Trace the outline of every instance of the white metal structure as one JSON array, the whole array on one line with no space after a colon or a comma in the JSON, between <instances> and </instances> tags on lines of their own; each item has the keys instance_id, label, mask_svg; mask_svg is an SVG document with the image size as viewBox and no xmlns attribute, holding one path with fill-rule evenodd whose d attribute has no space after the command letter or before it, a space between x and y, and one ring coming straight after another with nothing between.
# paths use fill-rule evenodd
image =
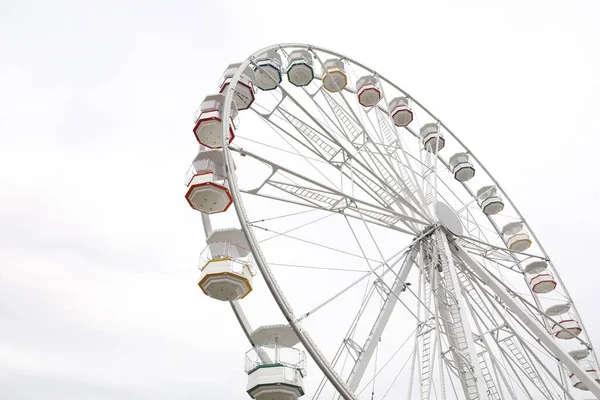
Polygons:
<instances>
[{"instance_id":1,"label":"white metal structure","mask_svg":"<svg viewBox=\"0 0 600 400\"><path fill-rule=\"evenodd\" d=\"M230 304L253 349L248 354L249 394L256 398L295 398L302 395L312 399L478 399L499 400L600 398L595 352L577 309L555 266L525 219L484 165L449 128L414 98L386 78L362 64L327 49L299 44L282 44L260 50L241 63L224 93L226 105L235 102L233 89L249 66L261 77L265 53L272 60L290 60L293 52L309 52L315 77L305 86L274 78L270 87L258 91L250 108L239 113L244 125L236 131L235 140L228 144L227 126L222 126L222 151L233 208L217 214L201 214L210 246L218 229L239 225L247 240L243 243L259 272L251 295ZM274 363L271 351L252 327L280 322L293 332L299 350L307 353L312 376L294 375L296 386L277 388L287 364L270 376L257 367ZM382 98L367 108L358 99L359 77L374 76ZM468 166L478 173L456 179L456 167L465 161L465 156L448 161L452 154L468 154ZM391 106L390 100L410 98L410 124L393 117L396 107L409 105L406 99ZM523 232L527 237L527 246L510 238ZM257 378L270 390L256 393ZM236 107L224 107L225 121Z\"/></svg>"}]
</instances>

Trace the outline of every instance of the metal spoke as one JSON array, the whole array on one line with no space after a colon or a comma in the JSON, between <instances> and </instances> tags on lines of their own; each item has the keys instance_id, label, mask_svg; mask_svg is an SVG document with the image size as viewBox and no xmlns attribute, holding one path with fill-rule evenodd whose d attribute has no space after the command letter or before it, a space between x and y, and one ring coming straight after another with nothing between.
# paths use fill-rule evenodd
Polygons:
<instances>
[{"instance_id":1,"label":"metal spoke","mask_svg":"<svg viewBox=\"0 0 600 400\"><path fill-rule=\"evenodd\" d=\"M239 153L244 156L249 156L269 166L273 169L272 175L259 187L252 190L247 190L244 192L256 194L267 185L271 186L288 193L299 199L306 201L308 205L319 207L329 211L344 207L362 213L364 210L365 215L373 217L379 215L376 219L386 216L389 217L386 221L389 225L394 225L398 222L410 222L418 224L425 225L426 222L401 213L390 208L386 208L354 197L348 194L341 192L336 188L323 184L250 152L234 146L230 146L231 150ZM305 182L307 186L296 185L274 180L274 175L284 173L287 175ZM413 230L406 233L415 233Z\"/></svg>"}]
</instances>

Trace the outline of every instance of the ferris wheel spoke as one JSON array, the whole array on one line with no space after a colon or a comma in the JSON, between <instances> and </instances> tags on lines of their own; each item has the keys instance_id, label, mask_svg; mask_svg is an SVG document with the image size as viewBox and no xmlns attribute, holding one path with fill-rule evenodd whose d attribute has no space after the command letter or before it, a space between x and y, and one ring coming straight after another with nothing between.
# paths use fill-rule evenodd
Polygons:
<instances>
[{"instance_id":1,"label":"ferris wheel spoke","mask_svg":"<svg viewBox=\"0 0 600 400\"><path fill-rule=\"evenodd\" d=\"M335 367L339 361L345 349L347 349L346 342L347 339L353 339L353 336L358 323L364 312L369 301L375 290L374 286L372 286L366 285L361 303L352 322L338 348L332 361L332 365ZM323 377L320 382L312 398L313 399L318 399L327 382L326 377ZM350 353L346 351L346 355L345 359L347 359Z\"/></svg>"},{"instance_id":2,"label":"ferris wheel spoke","mask_svg":"<svg viewBox=\"0 0 600 400\"><path fill-rule=\"evenodd\" d=\"M374 107L377 121L381 131L381 135L387 138L387 145L384 146L384 151L390 156L391 160L395 162L396 168L399 174L399 178L398 182L401 184L403 192L414 202L427 210L423 205L424 195L422 190L422 186L419 186L417 177L421 176L411 167L409 159L420 163L413 155L406 151L401 139L396 130L392 131L395 127L391 129L388 123L389 111L383 110L381 106ZM404 162L399 158L398 153L400 153L404 159ZM417 196L421 199L420 201Z\"/></svg>"},{"instance_id":3,"label":"ferris wheel spoke","mask_svg":"<svg viewBox=\"0 0 600 400\"><path fill-rule=\"evenodd\" d=\"M367 258L363 255L349 252L341 249L339 249L329 246L324 245L319 243L296 237L286 234L282 232L277 232L260 226L254 225L249 225L255 228L274 233L278 236L287 238L295 240L300 242L318 247L325 249L342 254L358 258L364 259L371 262L378 262L380 261L372 258Z\"/></svg>"},{"instance_id":4,"label":"ferris wheel spoke","mask_svg":"<svg viewBox=\"0 0 600 400\"><path fill-rule=\"evenodd\" d=\"M481 319L481 315L475 310L476 305L482 313L488 312L488 319L493 325L495 321L489 313L489 309L486 308L478 293L474 287L469 287L470 282L466 279L461 280L461 287L467 299L467 304L476 329L475 336L479 343L484 349L478 353L480 365L490 398L500 400L505 398L504 391L500 383L503 381L513 400L517 400L515 394L511 391L506 378L493 355L490 343L486 337L488 326L485 321ZM491 371L487 364L491 364ZM492 372L495 376L492 378Z\"/></svg>"},{"instance_id":5,"label":"ferris wheel spoke","mask_svg":"<svg viewBox=\"0 0 600 400\"><path fill-rule=\"evenodd\" d=\"M255 189L242 191L249 194L264 195L284 202L295 198L295 204L304 205L308 207L321 209L325 211L340 213L348 212L349 214L362 216L411 235L419 232L408 223L418 224L424 226L426 222L401 213L390 207L384 207L355 197L342 192L337 189L299 174L246 150L231 145L230 149L243 155L251 157L271 167L273 171L271 175ZM260 193L270 187L280 193L286 193L292 197L285 198ZM400 222L411 230L405 230L397 226ZM283 178L291 181L284 183ZM277 180L275 176L279 177L283 180Z\"/></svg>"},{"instance_id":6,"label":"ferris wheel spoke","mask_svg":"<svg viewBox=\"0 0 600 400\"><path fill-rule=\"evenodd\" d=\"M419 197L422 207L431 218L432 216L427 206L425 195L423 191L423 186L418 184L418 180L414 169L410 169L410 173L406 173L405 183L408 183L412 179L412 185L415 189L417 194ZM398 132L399 128L394 125L393 130L395 134L396 142L404 159L405 165L410 165L408 152L403 145L401 136ZM382 100L385 108L382 110L391 120L392 118L391 113L384 85L381 85ZM407 126L403 128L414 135L417 139L419 136Z\"/></svg>"},{"instance_id":7,"label":"ferris wheel spoke","mask_svg":"<svg viewBox=\"0 0 600 400\"><path fill-rule=\"evenodd\" d=\"M324 220L324 219L332 217L335 214L329 213L325 215L311 221L300 224L295 226L288 229L283 232L274 232L273 235L260 240L260 243L263 244L268 241L277 238L285 236L286 237L290 237L290 233L306 227L310 225L315 224ZM265 231L273 231L270 229L260 225L256 222L247 222L252 226ZM270 221L268 219L259 220L264 223Z\"/></svg>"},{"instance_id":8,"label":"ferris wheel spoke","mask_svg":"<svg viewBox=\"0 0 600 400\"><path fill-rule=\"evenodd\" d=\"M368 135L368 132L356 116L352 108L344 95L344 91L338 92L338 98L341 98L345 104L341 104L321 86L318 93L324 98L326 103L329 107L337 123L336 125L340 128L340 132L344 135L347 140L354 143L361 135Z\"/></svg>"},{"instance_id":9,"label":"ferris wheel spoke","mask_svg":"<svg viewBox=\"0 0 600 400\"><path fill-rule=\"evenodd\" d=\"M365 272L365 274L349 285L312 309L298 317L297 322L299 322L314 314L314 312L321 309L361 282L368 278L382 268L381 278L390 272L391 272L395 265L399 263L403 258L407 257L404 251L400 251L390 257L369 271L360 271ZM332 270L340 271L340 269L334 269ZM354 272L360 272L355 270L351 270ZM403 273L401 268L400 274ZM408 274L407 270L406 274Z\"/></svg>"},{"instance_id":10,"label":"ferris wheel spoke","mask_svg":"<svg viewBox=\"0 0 600 400\"><path fill-rule=\"evenodd\" d=\"M355 390L358 386L364 374L377 345L393 311L401 293L406 289L406 280L414 263L414 259L417 250L415 246L406 256L405 260L391 287L389 292L371 330L365 343L361 348L361 351L351 371L347 380L347 385L351 390Z\"/></svg>"},{"instance_id":11,"label":"ferris wheel spoke","mask_svg":"<svg viewBox=\"0 0 600 400\"><path fill-rule=\"evenodd\" d=\"M382 289L385 294L385 298L391 295L391 296L395 297L398 302L403 305L408 312L420 322L419 316L405 304L399 296L391 289L389 284L384 281L383 276L379 275L371 266L369 262L370 261L366 256L363 246L360 241L355 230L347 219L346 220L347 224L368 267L373 273L373 274L377 279L375 283L381 285ZM404 285L402 288L413 296L420 305L430 312L429 308L415 292L411 289L409 285ZM415 246L419 245L420 241L424 239L428 233L427 231L414 239L412 243L407 247L411 248ZM395 277L400 279L400 282L404 282L404 279L399 278L399 273L392 273ZM386 270L391 271L391 267Z\"/></svg>"},{"instance_id":12,"label":"ferris wheel spoke","mask_svg":"<svg viewBox=\"0 0 600 400\"><path fill-rule=\"evenodd\" d=\"M364 280L370 276L371 272L369 271L346 287L315 307L307 312L302 314L297 318L297 322L300 322L305 319L312 315L317 311L321 309L344 294Z\"/></svg>"},{"instance_id":13,"label":"ferris wheel spoke","mask_svg":"<svg viewBox=\"0 0 600 400\"><path fill-rule=\"evenodd\" d=\"M267 117L257 112L258 115L273 129L277 132L280 131L317 156L325 163L329 163L335 160L342 153L342 149L330 136L300 119L282 107L278 107L274 113ZM281 121L276 122L274 117L280 115ZM288 123L292 127L284 127L284 122ZM294 129L298 134L291 134Z\"/></svg>"},{"instance_id":14,"label":"ferris wheel spoke","mask_svg":"<svg viewBox=\"0 0 600 400\"><path fill-rule=\"evenodd\" d=\"M313 212L320 210L316 208L315 208L313 209L312 209L288 213L281 215L277 215L275 216L262 218L258 220L252 221L247 221L250 223L254 224L254 223L271 221L286 218L297 216L302 214L315 213Z\"/></svg>"},{"instance_id":15,"label":"ferris wheel spoke","mask_svg":"<svg viewBox=\"0 0 600 400\"><path fill-rule=\"evenodd\" d=\"M396 178L387 177L389 174L383 166L379 168L388 173L385 175L392 186L398 187L397 192L402 193L414 203L424 210L428 210L422 204L422 203L417 197L418 193L421 189L417 183L413 182L408 172L409 170L414 172L409 166L407 161L400 160L397 155L398 152L404 152L403 148L400 146L391 147L391 145L383 146L373 143L372 145L378 148L380 153L386 153L391 162L395 162L395 168L391 168L395 173ZM421 176L416 173L412 175ZM408 155L404 158L408 160Z\"/></svg>"},{"instance_id":16,"label":"ferris wheel spoke","mask_svg":"<svg viewBox=\"0 0 600 400\"><path fill-rule=\"evenodd\" d=\"M414 232L403 229L395 225L399 220L399 218L377 211L367 210L351 205L344 208L337 209L325 208L321 206L306 203L306 202L295 201L285 198L246 191L242 191L242 193L271 200L287 203L303 207L311 208L311 211L325 211L337 214L341 214L350 218L358 220L364 220L370 224L413 236Z\"/></svg>"},{"instance_id":17,"label":"ferris wheel spoke","mask_svg":"<svg viewBox=\"0 0 600 400\"><path fill-rule=\"evenodd\" d=\"M270 265L291 268L298 268L311 269L327 271L351 272L371 273L366 270L352 269L340 268L324 267L307 265L302 265L282 263L272 262L271 261Z\"/></svg>"},{"instance_id":18,"label":"ferris wheel spoke","mask_svg":"<svg viewBox=\"0 0 600 400\"><path fill-rule=\"evenodd\" d=\"M444 283L437 292L435 305L440 310L443 323L450 342L455 365L458 369L465 394L471 399L484 398L486 391L483 381L478 378L482 376L481 368L478 360L476 348L463 297L460 288L460 284L445 234L440 230L436 230L433 235L431 245L433 250L432 257L434 264L441 266L441 271L436 268L432 268L432 274L442 272Z\"/></svg>"},{"instance_id":19,"label":"ferris wheel spoke","mask_svg":"<svg viewBox=\"0 0 600 400\"><path fill-rule=\"evenodd\" d=\"M398 200L399 196L403 196L415 205L421 207L413 192L399 175L396 170L392 165L391 161L393 158L384 154L380 146L369 140L365 145L361 151L365 151L374 170L379 172L380 174L388 184L388 188L393 190L394 197L393 199L400 208L403 209L403 203ZM423 209L424 213L419 215L427 220L427 216L423 214L427 211ZM414 210L412 215L415 215Z\"/></svg>"},{"instance_id":20,"label":"ferris wheel spoke","mask_svg":"<svg viewBox=\"0 0 600 400\"><path fill-rule=\"evenodd\" d=\"M340 152L337 151L315 133L310 131L310 127L303 130L298 130L302 133L307 133L309 138L313 139L313 142L308 142L301 140L297 137L290 134L289 130L286 130L276 123L258 113L266 121L268 126L289 146L310 165L313 171L315 171L331 185L339 189L337 185L319 168L318 168L311 162L311 158L301 153L286 137L290 138L309 151L314 155L323 157L323 151L336 154ZM332 160L326 157L321 159L321 161L327 164L332 162ZM276 110L283 112L280 108Z\"/></svg>"},{"instance_id":21,"label":"ferris wheel spoke","mask_svg":"<svg viewBox=\"0 0 600 400\"><path fill-rule=\"evenodd\" d=\"M237 135L236 138L240 140L245 141L274 150L305 159L323 164L324 165L329 163L321 158L317 158L308 156L301 154L297 151L291 151L280 147L267 144L260 141L251 139L245 136Z\"/></svg>"},{"instance_id":22,"label":"ferris wheel spoke","mask_svg":"<svg viewBox=\"0 0 600 400\"><path fill-rule=\"evenodd\" d=\"M494 245L471 237L463 236L458 236L462 245L473 250L478 251L480 255L487 258L488 256L496 257L500 260L510 262L515 261L514 256L518 255L533 259L545 261L550 261L544 256L542 256L510 249L510 248ZM523 261L515 260L519 262Z\"/></svg>"},{"instance_id":23,"label":"ferris wheel spoke","mask_svg":"<svg viewBox=\"0 0 600 400\"><path fill-rule=\"evenodd\" d=\"M409 335L392 354L389 359L385 362L383 366L376 371L373 378L369 381L364 384L362 388L358 392L359 396L365 389L369 387L369 386L380 373L386 369L386 368L407 343L409 342L411 338L417 334L416 328L414 331L409 334ZM403 371L412 357L413 353L411 353L407 358L400 369L399 374ZM387 391L383 397L384 399L387 394ZM394 384L394 380L390 386L390 387Z\"/></svg>"}]
</instances>

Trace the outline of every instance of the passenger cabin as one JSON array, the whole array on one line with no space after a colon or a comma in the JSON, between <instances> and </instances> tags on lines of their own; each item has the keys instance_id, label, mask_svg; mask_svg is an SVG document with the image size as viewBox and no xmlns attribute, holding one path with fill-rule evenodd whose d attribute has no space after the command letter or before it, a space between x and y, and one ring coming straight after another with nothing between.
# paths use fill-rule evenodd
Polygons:
<instances>
[{"instance_id":1,"label":"passenger cabin","mask_svg":"<svg viewBox=\"0 0 600 400\"><path fill-rule=\"evenodd\" d=\"M523 223L519 221L520 222L513 222L509 223L503 227L502 231L505 236L507 236L506 244L509 249L512 250L521 252L526 250L533 244L529 236L523 229Z\"/></svg>"},{"instance_id":2,"label":"passenger cabin","mask_svg":"<svg viewBox=\"0 0 600 400\"><path fill-rule=\"evenodd\" d=\"M249 108L255 99L254 93L255 91L254 85L255 75L253 69L249 66L247 66L242 73L236 85L235 92L233 98L237 109L241 111ZM240 67L241 63L236 63L234 64L230 64L224 72L220 81L220 93L224 94L225 91L228 87L234 75Z\"/></svg>"},{"instance_id":3,"label":"passenger cabin","mask_svg":"<svg viewBox=\"0 0 600 400\"><path fill-rule=\"evenodd\" d=\"M222 150L216 149L210 150L203 150L199 152L193 161L186 178L186 184L188 189L185 197L192 208L203 213L210 214L225 212L233 202L232 198L225 175L225 170Z\"/></svg>"},{"instance_id":4,"label":"passenger cabin","mask_svg":"<svg viewBox=\"0 0 600 400\"><path fill-rule=\"evenodd\" d=\"M304 352L293 347L300 342L290 325L271 325L258 328L250 334L255 347L246 353L245 366L245 371L248 375L247 393L255 400L295 400L304 395L303 379L306 375L306 358Z\"/></svg>"},{"instance_id":5,"label":"passenger cabin","mask_svg":"<svg viewBox=\"0 0 600 400\"><path fill-rule=\"evenodd\" d=\"M422 144L425 150L432 153L436 153L443 149L445 145L445 140L441 132L437 123L427 123L422 126L420 130L420 135Z\"/></svg>"},{"instance_id":6,"label":"passenger cabin","mask_svg":"<svg viewBox=\"0 0 600 400\"><path fill-rule=\"evenodd\" d=\"M546 294L556 289L557 283L556 281L550 273L547 272L545 273L538 274L531 278L529 282L530 289L537 294Z\"/></svg>"},{"instance_id":7,"label":"passenger cabin","mask_svg":"<svg viewBox=\"0 0 600 400\"><path fill-rule=\"evenodd\" d=\"M504 204L501 197L498 193L497 187L493 186L484 186L477 191L477 201L479 205L483 212L487 215L494 215L499 213L504 209Z\"/></svg>"},{"instance_id":8,"label":"passenger cabin","mask_svg":"<svg viewBox=\"0 0 600 400\"><path fill-rule=\"evenodd\" d=\"M594 380L600 385L600 375L596 366L591 360L584 360L579 363L583 370ZM580 390L587 391L591 390L573 373L569 372L569 377L573 386L574 387Z\"/></svg>"},{"instance_id":9,"label":"passenger cabin","mask_svg":"<svg viewBox=\"0 0 600 400\"><path fill-rule=\"evenodd\" d=\"M578 362L578 363L586 373L590 375L590 377L600 384L600 376L597 369L596 365L590 360L585 360L591 353L590 349L586 348L581 348L575 350L569 351L569 355ZM581 390L588 391L590 389L586 387L578 377L576 377L574 373L569 372L568 375L574 387Z\"/></svg>"},{"instance_id":10,"label":"passenger cabin","mask_svg":"<svg viewBox=\"0 0 600 400\"><path fill-rule=\"evenodd\" d=\"M409 125L412 121L414 116L412 110L406 97L396 97L390 101L388 110L393 121L396 126L401 127L405 127Z\"/></svg>"},{"instance_id":11,"label":"passenger cabin","mask_svg":"<svg viewBox=\"0 0 600 400\"><path fill-rule=\"evenodd\" d=\"M223 94L218 94L214 95L210 95L205 98L197 112L194 120L195 124L193 131L198 143L211 149L215 149L222 148L223 138L223 118L224 98ZM238 123L236 103L232 103L228 125L228 133L225 143L231 143L235 136L235 130Z\"/></svg>"},{"instance_id":12,"label":"passenger cabin","mask_svg":"<svg viewBox=\"0 0 600 400\"><path fill-rule=\"evenodd\" d=\"M468 181L473 178L475 174L475 170L471 161L470 161L468 153L461 152L455 154L450 157L449 161L450 169L453 174L455 179L460 182L464 182Z\"/></svg>"},{"instance_id":13,"label":"passenger cabin","mask_svg":"<svg viewBox=\"0 0 600 400\"><path fill-rule=\"evenodd\" d=\"M322 80L323 82L323 87L330 92L337 92L342 91L346 87L347 83L347 75L345 70L345 66L343 61L339 59L329 59L324 62L324 68Z\"/></svg>"},{"instance_id":14,"label":"passenger cabin","mask_svg":"<svg viewBox=\"0 0 600 400\"><path fill-rule=\"evenodd\" d=\"M367 75L362 77L358 79L356 86L356 90L359 103L364 107L372 107L376 105L381 99L382 95L380 90L379 83L375 77L371 75Z\"/></svg>"},{"instance_id":15,"label":"passenger cabin","mask_svg":"<svg viewBox=\"0 0 600 400\"><path fill-rule=\"evenodd\" d=\"M288 57L288 66L287 71L288 81L294 85L300 87L308 86L314 78L313 61L310 53L305 50L293 50Z\"/></svg>"},{"instance_id":16,"label":"passenger cabin","mask_svg":"<svg viewBox=\"0 0 600 400\"><path fill-rule=\"evenodd\" d=\"M552 333L556 338L566 340L573 339L579 335L582 331L582 329L579 323L576 319L575 314L571 312L571 303L559 303L547 308L545 312L548 316L553 318L557 322L552 325Z\"/></svg>"},{"instance_id":17,"label":"passenger cabin","mask_svg":"<svg viewBox=\"0 0 600 400\"><path fill-rule=\"evenodd\" d=\"M273 49L269 51L256 59L254 70L256 87L257 86L264 91L275 90L282 80L282 62L281 57L276 50Z\"/></svg>"},{"instance_id":18,"label":"passenger cabin","mask_svg":"<svg viewBox=\"0 0 600 400\"><path fill-rule=\"evenodd\" d=\"M222 301L230 301L239 300L247 296L252 290L252 284L253 274L249 248L245 235L241 229L216 229L208 236L207 242L211 256L201 268L201 274L198 285L207 296Z\"/></svg>"},{"instance_id":19,"label":"passenger cabin","mask_svg":"<svg viewBox=\"0 0 600 400\"><path fill-rule=\"evenodd\" d=\"M544 294L552 291L557 287L557 283L552 276L547 270L548 262L543 260L536 260L531 262L524 267L524 272L532 276L529 280L530 289L537 294Z\"/></svg>"},{"instance_id":20,"label":"passenger cabin","mask_svg":"<svg viewBox=\"0 0 600 400\"><path fill-rule=\"evenodd\" d=\"M529 236L526 232L520 232L510 236L507 240L507 247L511 250L521 252L525 251L531 247L532 242Z\"/></svg>"}]
</instances>

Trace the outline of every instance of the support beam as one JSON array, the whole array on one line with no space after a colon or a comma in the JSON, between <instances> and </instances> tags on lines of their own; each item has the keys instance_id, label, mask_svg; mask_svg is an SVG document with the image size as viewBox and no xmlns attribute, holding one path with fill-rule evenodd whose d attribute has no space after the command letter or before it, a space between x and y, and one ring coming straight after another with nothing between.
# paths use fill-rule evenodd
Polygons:
<instances>
[{"instance_id":1,"label":"support beam","mask_svg":"<svg viewBox=\"0 0 600 400\"><path fill-rule=\"evenodd\" d=\"M417 252L415 244L409 252L395 280L379 314L363 347L362 351L359 355L351 372L347 380L347 386L351 391L355 391L359 384L364 374L381 336L394 309L400 294L405 287L405 282L414 263L414 258Z\"/></svg>"},{"instance_id":2,"label":"support beam","mask_svg":"<svg viewBox=\"0 0 600 400\"><path fill-rule=\"evenodd\" d=\"M556 343L555 339L549 335L545 328L530 316L525 307L521 304L508 293L487 270L487 269L469 255L456 240L453 238L450 244L450 248L453 254L461 258L485 284L491 288L495 293L511 310L523 323L532 333L536 335L539 339L554 355L561 362L585 384L594 395L600 399L600 385L586 373L572 357Z\"/></svg>"},{"instance_id":3,"label":"support beam","mask_svg":"<svg viewBox=\"0 0 600 400\"><path fill-rule=\"evenodd\" d=\"M457 337L457 351L464 359L460 362L464 365L456 364L463 381L463 385L465 389L465 396L470 399L477 399L481 400L489 398L479 363L470 323L467 312L467 307L460 288L460 284L452 257L450 253L450 245L447 239L445 230L440 227L434 234L437 246L440 254L446 287L454 298L448 306L452 318L453 330ZM438 301L438 307L443 305Z\"/></svg>"}]
</instances>

